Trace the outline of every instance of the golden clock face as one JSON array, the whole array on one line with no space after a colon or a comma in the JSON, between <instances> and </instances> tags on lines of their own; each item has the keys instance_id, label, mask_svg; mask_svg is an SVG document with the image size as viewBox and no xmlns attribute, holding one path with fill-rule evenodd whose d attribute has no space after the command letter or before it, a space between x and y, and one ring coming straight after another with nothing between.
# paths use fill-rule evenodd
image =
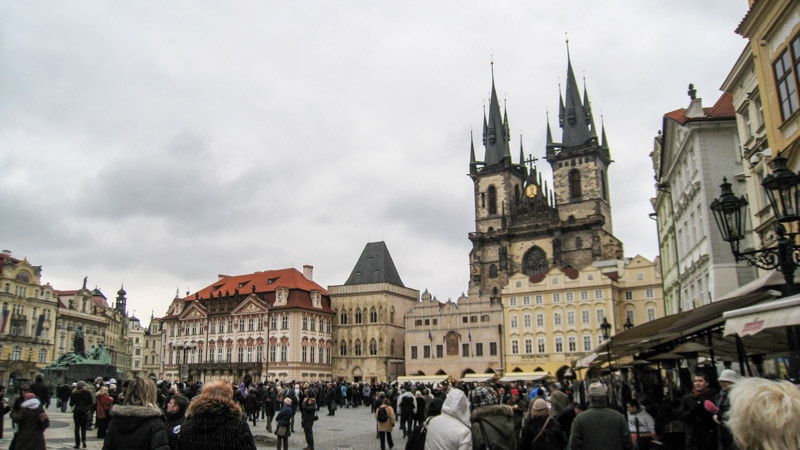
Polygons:
<instances>
[{"instance_id":1,"label":"golden clock face","mask_svg":"<svg viewBox=\"0 0 800 450\"><path fill-rule=\"evenodd\" d=\"M538 191L538 186L534 184L529 184L526 188L525 192L528 197L531 198L535 197Z\"/></svg>"}]
</instances>

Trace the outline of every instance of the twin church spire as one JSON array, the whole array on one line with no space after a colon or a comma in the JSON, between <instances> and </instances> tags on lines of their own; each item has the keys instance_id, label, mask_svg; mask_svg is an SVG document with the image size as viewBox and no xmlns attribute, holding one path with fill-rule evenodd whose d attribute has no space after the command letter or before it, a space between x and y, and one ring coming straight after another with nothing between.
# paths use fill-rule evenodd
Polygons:
<instances>
[{"instance_id":1,"label":"twin church spire","mask_svg":"<svg viewBox=\"0 0 800 450\"><path fill-rule=\"evenodd\" d=\"M562 131L560 142L554 142L549 120L547 122L546 149L548 153L557 152L564 148L580 147L598 143L598 135L585 82L582 96L579 90L568 49L567 50L567 72L566 89L563 95L559 91L559 126ZM483 161L478 161L475 156L474 143L471 138L470 166L472 170L477 170L479 165L485 168L505 165L506 159L511 165L510 138L507 109L504 104L502 113L497 95L492 62L491 91L488 112L484 106L483 134L484 156ZM601 139L600 147L608 151L604 127L601 131ZM518 164L525 167L524 156L521 152Z\"/></svg>"}]
</instances>

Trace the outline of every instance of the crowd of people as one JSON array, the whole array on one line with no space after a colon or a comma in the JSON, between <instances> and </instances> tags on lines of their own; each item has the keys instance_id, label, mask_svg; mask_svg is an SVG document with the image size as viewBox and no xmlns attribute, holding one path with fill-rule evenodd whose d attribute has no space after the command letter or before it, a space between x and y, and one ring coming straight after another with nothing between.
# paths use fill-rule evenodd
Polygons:
<instances>
[{"instance_id":1,"label":"crowd of people","mask_svg":"<svg viewBox=\"0 0 800 450\"><path fill-rule=\"evenodd\" d=\"M176 383L139 378L121 381L99 378L56 387L54 399L61 412L71 410L76 448L86 448L86 433L92 429L103 442L103 449L195 450L256 449L252 429L261 423L268 433L274 433L277 450L288 449L298 411L306 450L314 450L314 426L321 410L327 409L327 416L335 416L337 409L367 407L374 419L376 447L393 449L396 442L392 434L396 427L406 450L571 450L614 449L763 450L800 448L800 389L790 382L741 377L732 370L723 370L717 378L701 372L694 375L691 391L671 402L667 400L636 399L637 395L610 396L608 383L600 382L567 385L528 383L447 383L435 384L300 382L276 383L256 382L246 375L240 382ZM38 375L34 384L23 386L13 406L0 404L0 439L3 417L9 412L15 428L10 450L46 449L45 432L50 423L47 411L51 401L49 388ZM6 389L0 385L0 399Z\"/></svg>"}]
</instances>

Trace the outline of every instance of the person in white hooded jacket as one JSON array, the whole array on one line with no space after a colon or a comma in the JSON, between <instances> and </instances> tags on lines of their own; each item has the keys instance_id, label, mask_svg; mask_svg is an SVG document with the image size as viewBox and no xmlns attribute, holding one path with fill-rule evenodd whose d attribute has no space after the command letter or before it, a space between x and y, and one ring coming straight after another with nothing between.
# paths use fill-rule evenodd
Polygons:
<instances>
[{"instance_id":1,"label":"person in white hooded jacket","mask_svg":"<svg viewBox=\"0 0 800 450\"><path fill-rule=\"evenodd\" d=\"M427 435L425 441L425 450L472 450L472 441L470 423L470 413L468 401L464 391L451 387L443 403L441 414L431 419L428 425Z\"/></svg>"}]
</instances>

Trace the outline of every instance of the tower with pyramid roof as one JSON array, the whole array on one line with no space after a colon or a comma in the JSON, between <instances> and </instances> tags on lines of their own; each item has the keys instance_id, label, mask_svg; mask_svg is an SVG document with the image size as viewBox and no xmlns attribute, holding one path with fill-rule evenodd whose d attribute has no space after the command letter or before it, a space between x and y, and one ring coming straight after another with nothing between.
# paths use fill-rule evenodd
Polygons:
<instances>
[{"instance_id":1,"label":"tower with pyramid roof","mask_svg":"<svg viewBox=\"0 0 800 450\"><path fill-rule=\"evenodd\" d=\"M608 167L611 161L604 127L598 136L586 86L581 97L568 52L566 89L563 95L559 92L559 126L562 130L560 142L554 141L548 118L544 158L552 169L552 184L543 179L535 164L537 158L526 156L520 141L518 160L512 158L508 113L505 107L501 108L496 92L494 70L492 76L488 111L484 111L482 143L484 147L484 160L477 160L473 138L470 144L469 174L474 186L475 231L468 234L473 245L470 255L470 283L479 286L480 291L496 299L512 274L521 273L531 276L543 274L553 267L581 267L598 260L619 258L623 256L622 244L613 234L610 199L607 178Z\"/></svg>"},{"instance_id":2,"label":"tower with pyramid roof","mask_svg":"<svg viewBox=\"0 0 800 450\"><path fill-rule=\"evenodd\" d=\"M420 296L420 292L404 285L385 242L371 242L366 245L348 278L342 286L328 286L332 308L335 314L333 336L333 378L340 380L362 382L375 382L394 379L405 373L404 361L405 329L404 314L416 304Z\"/></svg>"}]
</instances>

